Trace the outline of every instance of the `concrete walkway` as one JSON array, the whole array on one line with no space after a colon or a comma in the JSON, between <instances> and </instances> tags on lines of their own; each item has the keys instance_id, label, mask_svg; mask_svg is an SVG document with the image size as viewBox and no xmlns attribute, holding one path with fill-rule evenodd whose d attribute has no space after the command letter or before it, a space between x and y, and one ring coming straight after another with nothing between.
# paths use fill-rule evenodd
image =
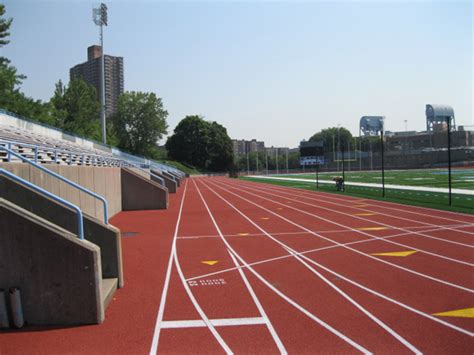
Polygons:
<instances>
[{"instance_id":1,"label":"concrete walkway","mask_svg":"<svg viewBox=\"0 0 474 355\"><path fill-rule=\"evenodd\" d=\"M391 184L385 184L385 189L395 189L412 191L425 192L445 193L449 193L449 188L440 188L420 186L397 185ZM291 181L307 183L315 183L314 179L293 178L285 177L254 175L256 176L250 176L248 177L263 179L274 180ZM382 188L382 184L372 183L349 182L345 182L345 186L356 186L365 187ZM460 189L452 189L452 193L455 194L471 195L474 196L474 190ZM319 180L319 184L335 184L333 181L327 180Z\"/></svg>"}]
</instances>

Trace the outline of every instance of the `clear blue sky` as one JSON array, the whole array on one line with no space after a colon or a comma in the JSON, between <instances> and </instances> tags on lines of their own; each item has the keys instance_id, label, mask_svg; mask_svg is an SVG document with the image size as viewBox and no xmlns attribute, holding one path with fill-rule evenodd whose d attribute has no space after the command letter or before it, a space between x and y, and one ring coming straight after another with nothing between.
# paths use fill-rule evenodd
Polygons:
<instances>
[{"instance_id":1,"label":"clear blue sky","mask_svg":"<svg viewBox=\"0 0 474 355\"><path fill-rule=\"evenodd\" d=\"M448 104L454 107L458 124L473 125L473 6L471 1L457 2L276 2L199 2L107 1L109 9L109 23L105 35L105 53L124 57L125 90L156 92L162 98L169 115L169 132L187 114L200 114L225 126L232 138L254 138L265 141L266 145L297 146L299 141L326 127L341 124L357 135L359 118L364 115L385 115L387 130L405 130L404 120L408 120L408 130L423 130L425 126L424 108L427 103ZM58 78L68 82L70 67L86 60L86 47L99 41L99 31L92 21L92 9L99 2L81 1L44 1L6 0L7 16L14 18L9 45L3 48L1 55L8 57L19 70L28 76L22 88L27 95L44 100L50 99Z\"/></svg>"}]
</instances>

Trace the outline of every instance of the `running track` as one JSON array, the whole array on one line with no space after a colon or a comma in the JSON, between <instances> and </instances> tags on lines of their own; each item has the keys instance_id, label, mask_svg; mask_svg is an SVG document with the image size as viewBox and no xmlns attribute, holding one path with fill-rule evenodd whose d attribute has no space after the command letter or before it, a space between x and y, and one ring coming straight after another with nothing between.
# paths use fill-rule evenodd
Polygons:
<instances>
[{"instance_id":1,"label":"running track","mask_svg":"<svg viewBox=\"0 0 474 355\"><path fill-rule=\"evenodd\" d=\"M170 207L167 211L122 212L111 221L124 232L138 232L135 237L122 237L126 287L117 292L106 313L106 320L102 325L52 329L28 329L0 334L0 354L39 353L45 354L62 353L231 353L427 353L472 354L474 350L474 325L472 310L442 316L438 313L474 308L474 282L472 268L474 264L474 216L415 207L223 178L194 178L187 181L178 193L171 196ZM406 252L407 256L379 255L394 252Z\"/></svg>"}]
</instances>

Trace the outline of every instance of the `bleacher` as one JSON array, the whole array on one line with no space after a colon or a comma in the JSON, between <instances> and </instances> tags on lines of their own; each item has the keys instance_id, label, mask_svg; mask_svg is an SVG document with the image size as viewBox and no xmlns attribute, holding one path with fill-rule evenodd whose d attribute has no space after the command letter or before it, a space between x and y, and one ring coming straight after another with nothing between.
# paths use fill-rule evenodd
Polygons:
<instances>
[{"instance_id":1,"label":"bleacher","mask_svg":"<svg viewBox=\"0 0 474 355\"><path fill-rule=\"evenodd\" d=\"M104 312L116 289L124 286L121 252L121 232L109 223L109 217L122 211L168 208L168 194L176 192L186 175L171 166L127 153L115 148L17 117L0 109L0 269L4 273L0 279L0 328L24 325L13 316L21 313L27 325L66 325L100 323L104 320ZM18 303L9 300L6 290L19 289L21 293L21 312L11 308Z\"/></svg>"}]
</instances>

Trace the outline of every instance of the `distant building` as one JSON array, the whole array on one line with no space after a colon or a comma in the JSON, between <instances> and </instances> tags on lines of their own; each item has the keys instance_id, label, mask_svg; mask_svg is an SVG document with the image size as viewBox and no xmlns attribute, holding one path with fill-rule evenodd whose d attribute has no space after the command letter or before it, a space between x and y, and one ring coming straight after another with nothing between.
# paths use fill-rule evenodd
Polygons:
<instances>
[{"instance_id":1,"label":"distant building","mask_svg":"<svg viewBox=\"0 0 474 355\"><path fill-rule=\"evenodd\" d=\"M257 141L256 139L248 140L243 140L245 139L239 140L234 139L232 140L233 146L234 156L241 155L248 153L259 151L260 152L265 150L265 143L262 141Z\"/></svg>"},{"instance_id":2,"label":"distant building","mask_svg":"<svg viewBox=\"0 0 474 355\"><path fill-rule=\"evenodd\" d=\"M124 91L124 80L123 57L118 57L107 55L105 55L105 96L106 116L110 116L116 112L118 102L118 98ZM88 47L88 61L70 68L70 79L80 77L89 84L95 87L99 98L100 98L101 89L100 82L102 47L95 45Z\"/></svg>"}]
</instances>

